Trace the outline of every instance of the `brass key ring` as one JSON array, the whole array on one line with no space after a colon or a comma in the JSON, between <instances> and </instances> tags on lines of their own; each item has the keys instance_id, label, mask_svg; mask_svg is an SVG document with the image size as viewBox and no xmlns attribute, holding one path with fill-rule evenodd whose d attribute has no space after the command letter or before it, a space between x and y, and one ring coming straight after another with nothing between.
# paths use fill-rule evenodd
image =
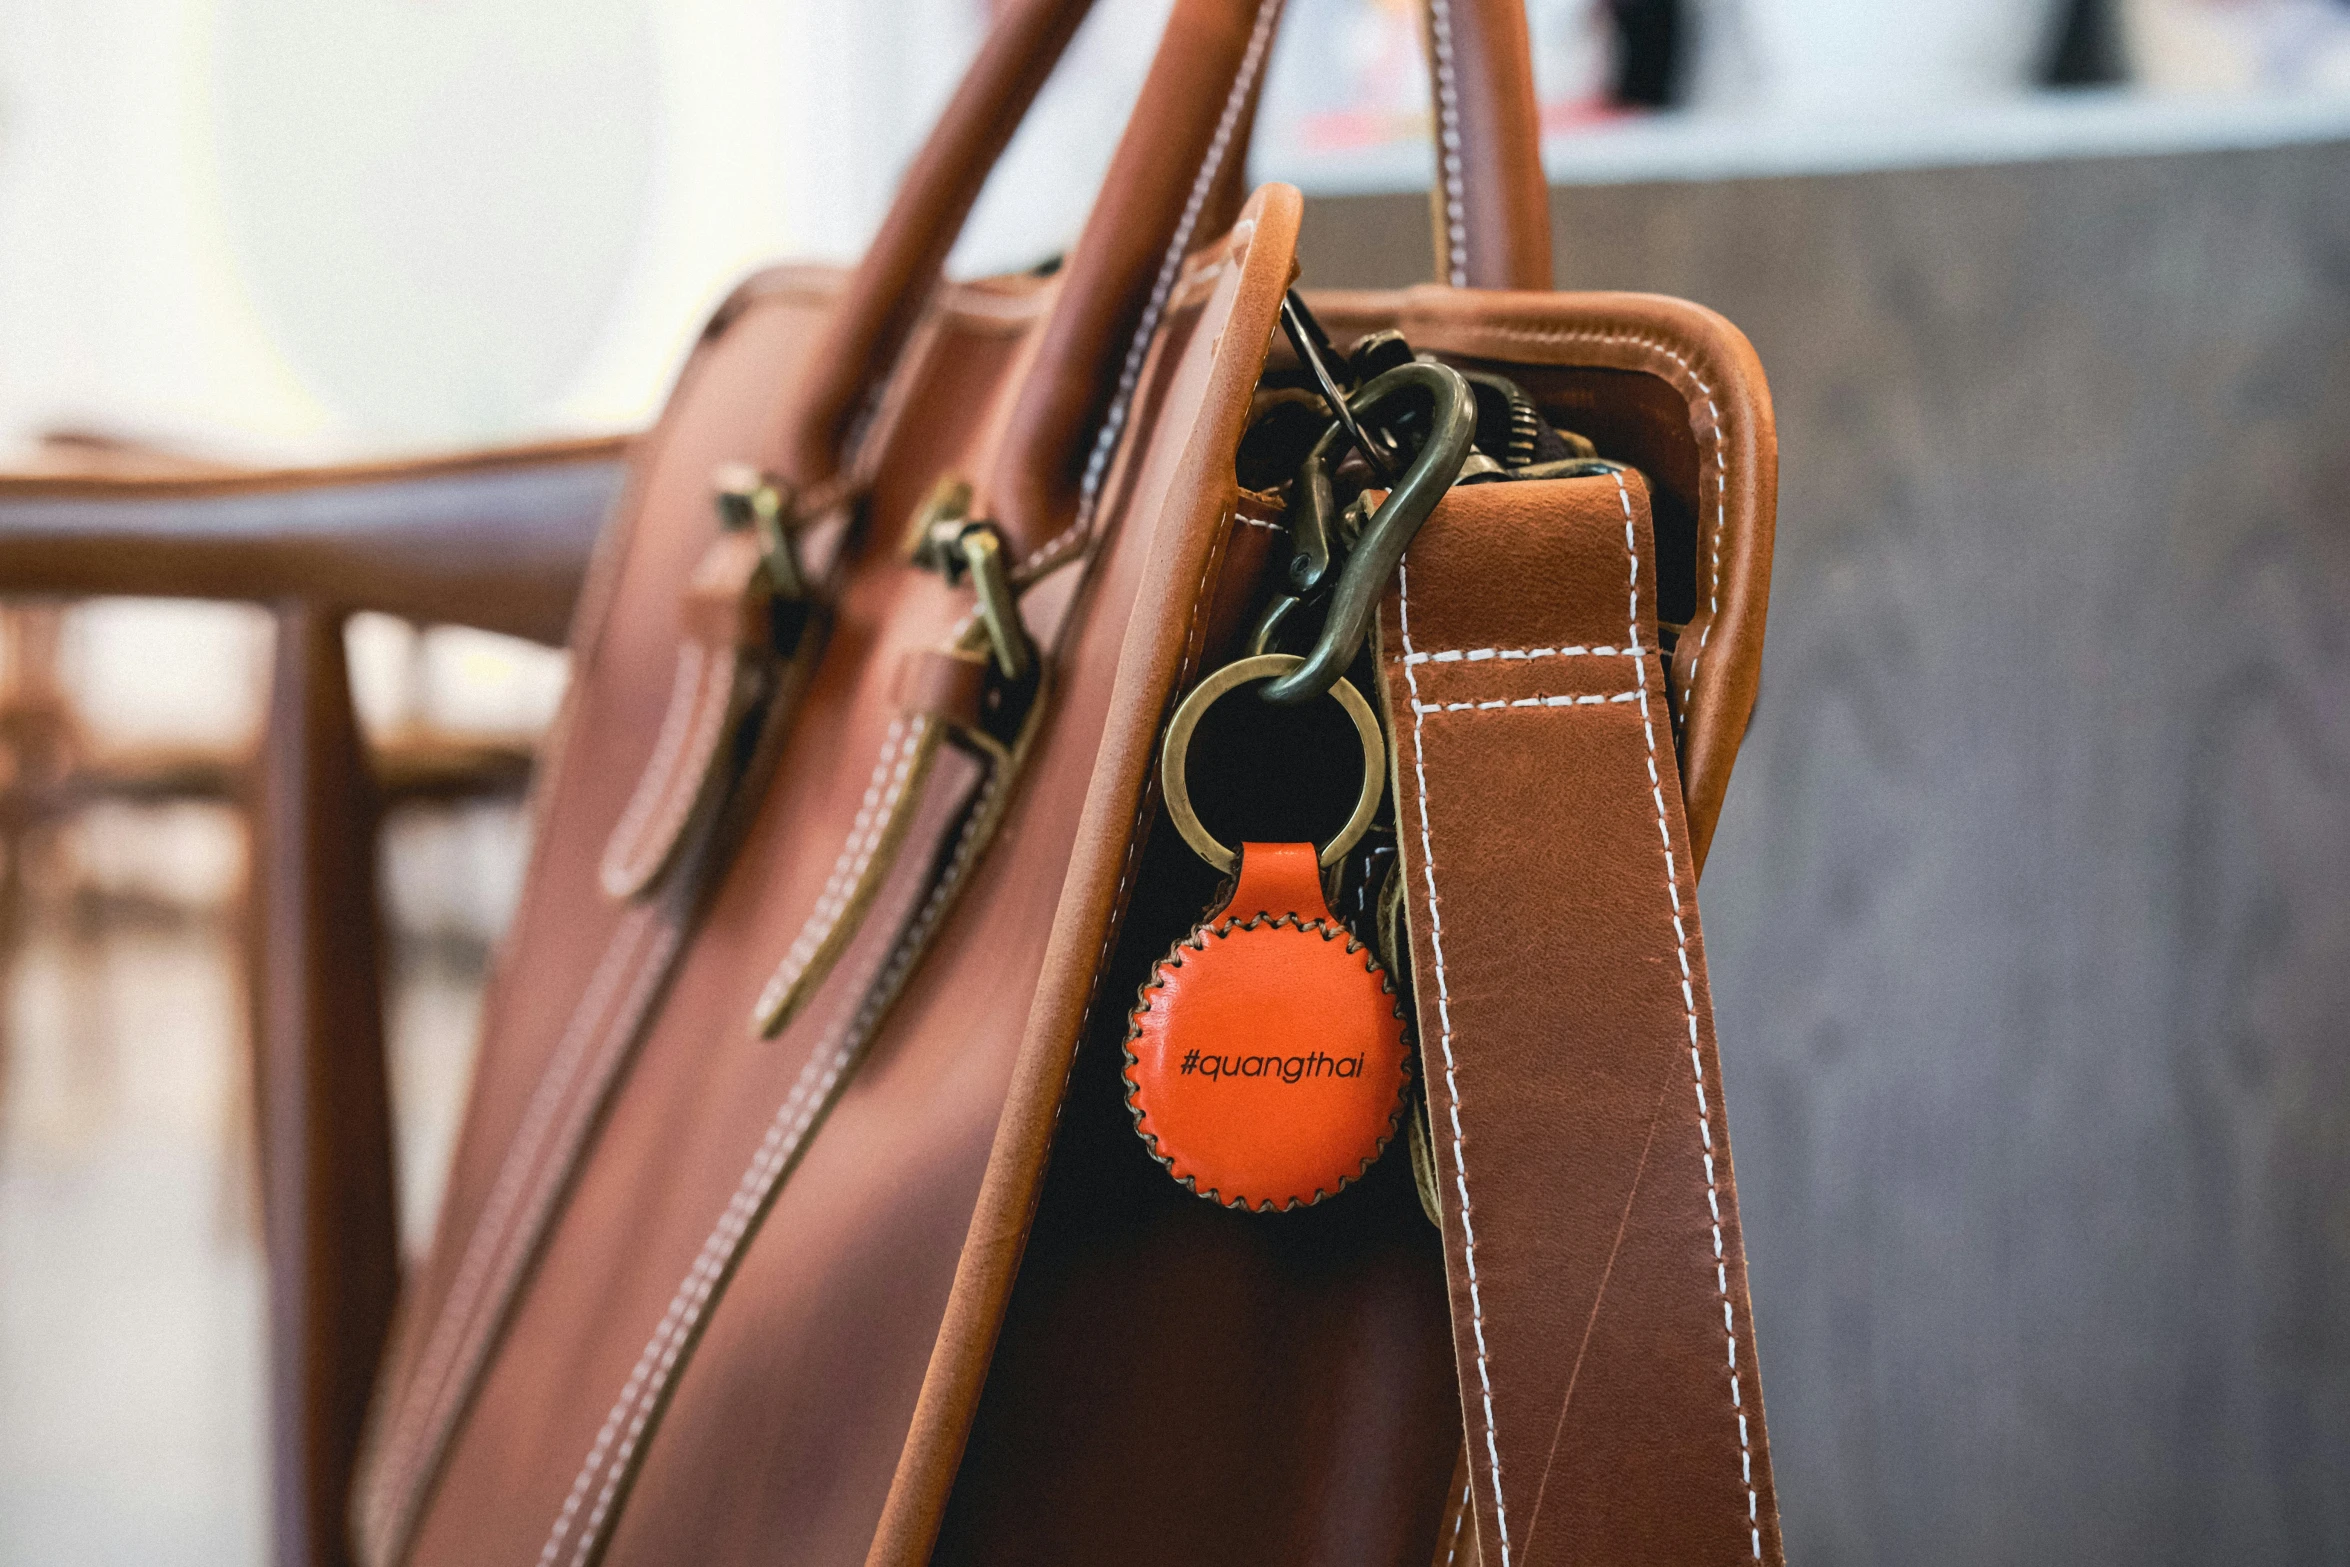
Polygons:
<instances>
[{"instance_id":1,"label":"brass key ring","mask_svg":"<svg viewBox=\"0 0 2350 1567\"><path fill-rule=\"evenodd\" d=\"M1201 718L1216 700L1242 684L1284 675L1307 662L1297 654L1267 653L1236 660L1209 675L1187 695L1173 716L1162 752L1160 777L1168 812L1186 843L1216 870L1229 874L1238 866L1238 854L1213 836L1199 819L1189 796L1186 769L1187 751ZM1352 718L1364 748L1363 790L1350 818L1317 856L1322 867L1332 866L1359 841L1373 819L1386 784L1386 746L1375 712L1351 682L1341 677L1328 690Z\"/></svg>"}]
</instances>

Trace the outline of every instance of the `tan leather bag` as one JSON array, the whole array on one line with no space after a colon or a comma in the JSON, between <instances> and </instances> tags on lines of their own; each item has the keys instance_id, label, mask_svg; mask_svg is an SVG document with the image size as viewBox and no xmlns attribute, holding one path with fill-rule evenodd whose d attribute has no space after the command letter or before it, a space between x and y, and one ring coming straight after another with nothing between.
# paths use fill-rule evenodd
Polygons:
<instances>
[{"instance_id":1,"label":"tan leather bag","mask_svg":"<svg viewBox=\"0 0 2350 1567\"><path fill-rule=\"evenodd\" d=\"M1017 0L1005 12L857 270L782 269L752 278L714 317L633 472L574 622L574 683L536 792L536 854L488 1002L481 1058L433 1253L406 1285L352 1515L369 1563L808 1562L1777 1562L1780 1553L1695 903L1696 875L1752 699L1767 585L1775 458L1767 393L1745 340L1706 310L1661 298L1553 293L1523 13L1510 0L1432 0L1443 287L1310 298L1339 337L1387 326L1455 364L1501 367L1626 471L1459 488L1443 499L1387 589L1375 645L1428 1117L1432 1226L1401 1147L1331 1201L1285 1215L1230 1212L1176 1186L1133 1133L1119 1077L1130 997L1152 961L1208 907L1216 878L1164 827L1154 772L1174 700L1233 652L1284 559L1279 505L1240 496L1234 458L1262 375L1293 363L1276 330L1302 208L1285 186L1239 201L1241 156L1279 0L1181 0L1085 234L1057 274L941 284L943 258L982 178L1084 9L1082 0Z\"/></svg>"}]
</instances>

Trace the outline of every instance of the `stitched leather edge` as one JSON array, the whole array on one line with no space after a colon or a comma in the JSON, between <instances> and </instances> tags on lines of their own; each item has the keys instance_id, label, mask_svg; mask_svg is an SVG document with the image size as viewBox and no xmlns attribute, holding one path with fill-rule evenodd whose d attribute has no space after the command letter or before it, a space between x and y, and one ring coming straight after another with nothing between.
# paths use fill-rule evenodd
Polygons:
<instances>
[{"instance_id":1,"label":"stitched leather edge","mask_svg":"<svg viewBox=\"0 0 2350 1567\"><path fill-rule=\"evenodd\" d=\"M608 896L624 900L641 894L670 862L689 819L713 782L729 731L743 706L744 659L733 649L714 651L691 639L680 643L670 700L656 734L654 749L627 804L606 843L598 868L599 881Z\"/></svg>"}]
</instances>

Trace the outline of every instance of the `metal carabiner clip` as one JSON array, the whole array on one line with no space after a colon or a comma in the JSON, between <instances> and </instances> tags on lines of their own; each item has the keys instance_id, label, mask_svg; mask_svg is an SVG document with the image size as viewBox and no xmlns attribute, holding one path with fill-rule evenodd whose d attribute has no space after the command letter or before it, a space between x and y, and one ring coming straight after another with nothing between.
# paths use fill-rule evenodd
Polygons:
<instances>
[{"instance_id":1,"label":"metal carabiner clip","mask_svg":"<svg viewBox=\"0 0 2350 1567\"><path fill-rule=\"evenodd\" d=\"M1424 394L1431 400L1428 432L1407 469L1361 527L1338 568L1321 629L1299 667L1259 688L1260 697L1277 705L1301 705L1327 692L1353 663L1365 640L1379 600L1407 547L1468 460L1476 427L1475 396L1461 373L1438 363L1415 360L1380 373L1346 401L1351 418L1334 419L1301 464L1291 503L1293 553L1287 593L1276 599L1259 623L1253 651L1264 652L1289 614L1328 585L1345 540L1330 473L1359 425L1376 423L1380 413L1399 398Z\"/></svg>"}]
</instances>

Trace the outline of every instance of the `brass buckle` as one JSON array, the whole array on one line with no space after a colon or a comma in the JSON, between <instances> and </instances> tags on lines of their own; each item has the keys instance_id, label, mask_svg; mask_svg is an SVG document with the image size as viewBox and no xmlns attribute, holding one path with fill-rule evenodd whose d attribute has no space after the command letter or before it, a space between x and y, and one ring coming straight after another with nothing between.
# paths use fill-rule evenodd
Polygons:
<instances>
[{"instance_id":1,"label":"brass buckle","mask_svg":"<svg viewBox=\"0 0 2350 1567\"><path fill-rule=\"evenodd\" d=\"M804 601L809 595L807 580L798 558L791 531L797 521L793 506L794 497L788 481L741 463L723 464L714 474L715 501L722 527L731 530L751 529L758 540L762 565L773 593L780 598Z\"/></svg>"},{"instance_id":2,"label":"brass buckle","mask_svg":"<svg viewBox=\"0 0 2350 1567\"><path fill-rule=\"evenodd\" d=\"M1019 615L1001 533L993 522L969 518L973 490L969 482L950 476L939 481L916 513L909 553L914 563L939 572L952 587L968 575L973 584L979 613L998 671L1007 682L1023 682L1035 665L1035 648Z\"/></svg>"}]
</instances>

